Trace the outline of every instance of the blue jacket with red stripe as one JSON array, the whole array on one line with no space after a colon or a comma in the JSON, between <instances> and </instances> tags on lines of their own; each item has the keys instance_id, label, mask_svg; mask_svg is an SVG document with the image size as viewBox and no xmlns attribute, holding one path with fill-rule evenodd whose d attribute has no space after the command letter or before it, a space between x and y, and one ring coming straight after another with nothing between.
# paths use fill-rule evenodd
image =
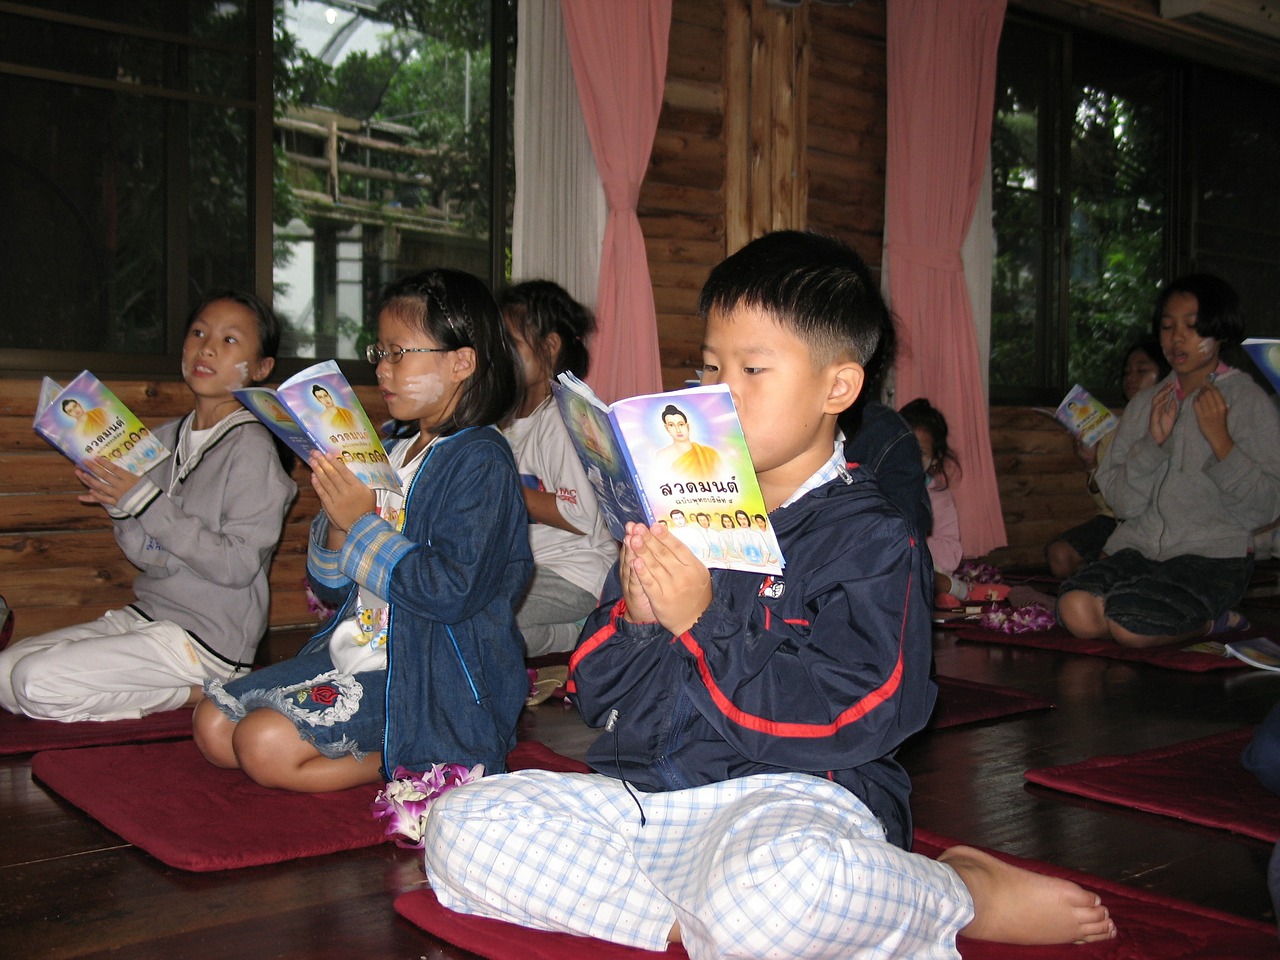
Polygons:
<instances>
[{"instance_id":1,"label":"blue jacket with red stripe","mask_svg":"<svg viewBox=\"0 0 1280 960\"><path fill-rule=\"evenodd\" d=\"M910 843L909 778L893 756L900 744L928 721L937 691L931 679L931 569L928 552L867 470L858 467L770 514L786 561L784 577L713 569L713 602L691 629L677 637L656 623L627 623L616 564L571 660L570 691L588 724L613 727L591 746L586 759L595 770L625 780L646 791L674 790L760 773L794 770L833 779L861 798L883 822L890 841L906 848Z\"/></svg>"}]
</instances>

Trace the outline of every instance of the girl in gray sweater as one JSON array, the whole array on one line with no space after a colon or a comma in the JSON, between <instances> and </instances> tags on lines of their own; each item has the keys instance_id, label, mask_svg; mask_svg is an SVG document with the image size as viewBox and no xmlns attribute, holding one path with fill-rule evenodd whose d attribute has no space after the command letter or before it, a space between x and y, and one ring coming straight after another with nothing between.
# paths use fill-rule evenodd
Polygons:
<instances>
[{"instance_id":1,"label":"girl in gray sweater","mask_svg":"<svg viewBox=\"0 0 1280 960\"><path fill-rule=\"evenodd\" d=\"M23 639L0 652L0 708L37 719L69 721L132 719L194 703L206 678L230 679L248 671L267 622L269 565L296 487L283 465L271 435L230 391L266 378L273 368L280 327L270 306L251 294L228 291L209 296L189 316L182 347L182 375L195 400L191 414L154 430L173 455L140 477L101 457L92 472L75 471L85 490L79 500L106 508L118 546L139 572L133 583L135 602L92 621Z\"/></svg>"},{"instance_id":2,"label":"girl in gray sweater","mask_svg":"<svg viewBox=\"0 0 1280 960\"><path fill-rule=\"evenodd\" d=\"M1243 596L1253 572L1252 532L1280 516L1280 416L1270 399L1248 375L1221 362L1220 347L1242 342L1244 327L1235 291L1216 275L1196 274L1173 281L1160 292L1153 327L1173 372L1160 383L1139 393L1129 404L1096 472L1097 485L1122 522L1106 543L1102 560L1083 568L1064 583L1058 603L1058 619L1076 636L1089 639L1109 638L1129 647L1147 647L1180 644L1208 634L1239 631L1249 626L1233 609Z\"/></svg>"}]
</instances>

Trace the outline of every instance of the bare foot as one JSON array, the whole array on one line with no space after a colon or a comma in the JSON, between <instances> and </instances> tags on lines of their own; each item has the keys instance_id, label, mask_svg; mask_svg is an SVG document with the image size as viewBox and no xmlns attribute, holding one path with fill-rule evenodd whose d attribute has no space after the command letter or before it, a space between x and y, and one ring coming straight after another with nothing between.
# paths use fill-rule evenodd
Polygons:
<instances>
[{"instance_id":1,"label":"bare foot","mask_svg":"<svg viewBox=\"0 0 1280 960\"><path fill-rule=\"evenodd\" d=\"M1098 896L1067 880L1034 873L1006 863L982 851L967 846L956 846L945 851L937 858L956 871L972 895L975 907L975 918L959 932L967 937L997 942L1028 945L1089 942L1115 938L1115 925Z\"/></svg>"}]
</instances>

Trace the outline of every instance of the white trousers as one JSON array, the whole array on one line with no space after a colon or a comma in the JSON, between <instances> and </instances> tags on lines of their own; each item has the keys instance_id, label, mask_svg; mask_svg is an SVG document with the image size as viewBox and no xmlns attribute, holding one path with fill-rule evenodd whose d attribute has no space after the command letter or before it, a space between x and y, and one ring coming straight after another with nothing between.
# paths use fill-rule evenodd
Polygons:
<instances>
[{"instance_id":1,"label":"white trousers","mask_svg":"<svg viewBox=\"0 0 1280 960\"><path fill-rule=\"evenodd\" d=\"M719 958L913 958L956 958L955 935L973 916L973 901L958 875L946 865L887 843L881 824L859 800L838 785L804 774L757 775L677 792L630 794L620 780L598 775L525 771L485 779L445 794L429 811L425 837L426 872L439 901L448 908L541 929L575 933L650 950L664 950L673 922L679 921L684 946L692 960Z\"/></svg>"},{"instance_id":2,"label":"white trousers","mask_svg":"<svg viewBox=\"0 0 1280 960\"><path fill-rule=\"evenodd\" d=\"M35 718L65 721L135 719L148 714L183 706L188 701L191 686L201 686L206 678L230 679L244 673L217 659L191 640L185 631L170 621L150 621L128 608L110 611L97 620L17 641L0 652L0 707Z\"/></svg>"}]
</instances>

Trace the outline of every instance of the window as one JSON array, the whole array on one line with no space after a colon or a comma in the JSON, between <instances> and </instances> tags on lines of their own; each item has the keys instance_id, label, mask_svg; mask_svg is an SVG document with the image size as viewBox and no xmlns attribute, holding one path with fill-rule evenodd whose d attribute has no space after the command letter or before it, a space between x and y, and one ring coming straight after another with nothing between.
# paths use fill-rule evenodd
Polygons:
<instances>
[{"instance_id":1,"label":"window","mask_svg":"<svg viewBox=\"0 0 1280 960\"><path fill-rule=\"evenodd\" d=\"M1253 335L1280 333L1273 279L1280 261L1279 193L1270 174L1280 157L1280 99L1275 88L1207 66L1181 62L1151 50L1060 27L1011 19L1002 33L992 142L995 255L993 270L991 373L992 397L999 402L1055 403L1074 382L1119 402L1119 372L1129 346L1149 335L1154 296L1163 281L1193 270L1216 271L1240 290Z\"/></svg>"},{"instance_id":2,"label":"window","mask_svg":"<svg viewBox=\"0 0 1280 960\"><path fill-rule=\"evenodd\" d=\"M277 33L278 74L275 143L283 174L276 182L277 208L289 211L276 222L274 303L286 324L283 352L300 357L358 357L376 335L371 308L381 289L392 279L427 266L450 266L474 273L498 285L505 279L514 183L510 128L514 15L510 4L476 0L385 0L381 4L288 0ZM501 42L492 42L495 25Z\"/></svg>"},{"instance_id":3,"label":"window","mask_svg":"<svg viewBox=\"0 0 1280 960\"><path fill-rule=\"evenodd\" d=\"M229 286L272 293L287 325L281 357L356 357L370 335L368 308L388 279L430 264L465 268L495 283L504 280L510 229L510 105L515 0L336 0L328 4L289 0L37 0L0 9L0 95L7 108L0 162L0 301L7 309L0 331L0 369L26 373L73 372L87 366L105 374L174 376L186 312L208 291ZM306 360L279 365L286 374Z\"/></svg>"},{"instance_id":4,"label":"window","mask_svg":"<svg viewBox=\"0 0 1280 960\"><path fill-rule=\"evenodd\" d=\"M0 364L8 368L48 368L47 350L95 356L107 370L171 368L155 359L178 351L185 304L213 286L252 285L254 211L249 193L255 108L254 0L172 3L164 0L63 0L35 5L9 6L0 15L0 101L6 105L6 127L0 162L0 301L6 305L6 322L0 326Z\"/></svg>"}]
</instances>

